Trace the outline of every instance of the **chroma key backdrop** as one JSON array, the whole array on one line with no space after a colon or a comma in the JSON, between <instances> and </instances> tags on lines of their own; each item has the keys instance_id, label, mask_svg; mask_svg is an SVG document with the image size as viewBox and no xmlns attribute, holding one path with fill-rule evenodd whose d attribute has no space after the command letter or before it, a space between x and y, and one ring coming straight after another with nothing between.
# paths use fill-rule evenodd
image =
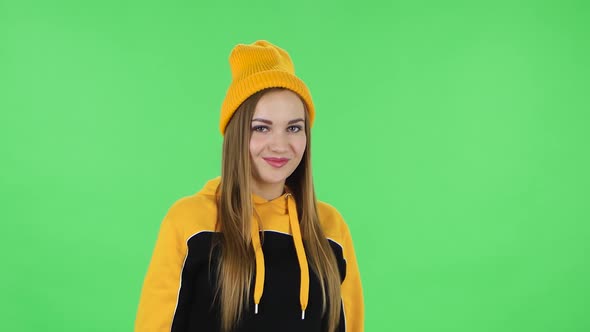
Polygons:
<instances>
[{"instance_id":1,"label":"chroma key backdrop","mask_svg":"<svg viewBox=\"0 0 590 332\"><path fill-rule=\"evenodd\" d=\"M220 174L222 136L218 128L220 106L230 82L229 53L234 45L265 39L289 51L299 76L309 85L318 112L313 129L314 176L318 198L337 207L350 227L356 249L364 291L367 332L590 332L590 6L588 1L432 1L233 1L68 1L0 0L0 211L1 233L0 314L3 331L132 331L141 288L162 219L174 201L197 192L207 180Z\"/></svg>"}]
</instances>

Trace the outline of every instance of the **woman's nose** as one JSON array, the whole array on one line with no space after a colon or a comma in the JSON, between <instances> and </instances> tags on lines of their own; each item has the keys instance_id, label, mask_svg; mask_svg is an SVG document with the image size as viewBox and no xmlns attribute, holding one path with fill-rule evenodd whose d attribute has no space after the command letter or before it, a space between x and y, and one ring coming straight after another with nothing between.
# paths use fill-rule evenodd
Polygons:
<instances>
[{"instance_id":1,"label":"woman's nose","mask_svg":"<svg viewBox=\"0 0 590 332\"><path fill-rule=\"evenodd\" d=\"M288 139L285 134L281 133L275 133L271 139L269 145L270 150L274 152L283 152L287 151L288 147Z\"/></svg>"}]
</instances>

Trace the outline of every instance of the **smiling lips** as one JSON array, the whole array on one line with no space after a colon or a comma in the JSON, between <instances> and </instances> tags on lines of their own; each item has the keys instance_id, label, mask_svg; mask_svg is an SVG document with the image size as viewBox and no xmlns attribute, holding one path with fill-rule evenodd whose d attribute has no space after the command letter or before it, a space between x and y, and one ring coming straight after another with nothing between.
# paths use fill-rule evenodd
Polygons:
<instances>
[{"instance_id":1,"label":"smiling lips","mask_svg":"<svg viewBox=\"0 0 590 332\"><path fill-rule=\"evenodd\" d=\"M263 158L267 163L276 168L279 168L285 165L290 160L287 158Z\"/></svg>"}]
</instances>

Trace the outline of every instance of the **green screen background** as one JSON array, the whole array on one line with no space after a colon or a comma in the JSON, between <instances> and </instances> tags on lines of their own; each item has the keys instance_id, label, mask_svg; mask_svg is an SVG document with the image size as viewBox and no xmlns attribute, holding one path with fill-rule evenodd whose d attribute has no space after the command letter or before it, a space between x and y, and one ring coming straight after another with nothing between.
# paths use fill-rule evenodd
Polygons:
<instances>
[{"instance_id":1,"label":"green screen background","mask_svg":"<svg viewBox=\"0 0 590 332\"><path fill-rule=\"evenodd\" d=\"M230 80L228 56L233 45L266 39L290 51L298 73L310 86L318 112L313 132L314 171L318 197L339 208L351 228L363 278L367 331L590 331L590 168L589 145L590 7L586 1L353 1L227 1L0 1L0 135L1 239L0 307L3 331L131 331L140 291L162 217L175 200L198 191L207 179L220 175L221 136L218 130L219 109Z\"/></svg>"}]
</instances>

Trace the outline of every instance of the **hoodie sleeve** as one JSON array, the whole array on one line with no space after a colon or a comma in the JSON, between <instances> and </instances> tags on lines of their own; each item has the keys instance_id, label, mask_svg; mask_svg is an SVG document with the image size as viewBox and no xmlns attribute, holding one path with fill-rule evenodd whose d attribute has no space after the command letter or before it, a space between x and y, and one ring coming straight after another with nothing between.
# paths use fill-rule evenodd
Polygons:
<instances>
[{"instance_id":1,"label":"hoodie sleeve","mask_svg":"<svg viewBox=\"0 0 590 332\"><path fill-rule=\"evenodd\" d=\"M186 246L182 239L182 235L175 218L175 208L173 205L164 218L161 224L158 236L149 266L144 281L135 322L135 332L152 331L170 331L175 313L180 287L181 272L187 250Z\"/></svg>"},{"instance_id":2,"label":"hoodie sleeve","mask_svg":"<svg viewBox=\"0 0 590 332\"><path fill-rule=\"evenodd\" d=\"M343 254L346 261L346 276L341 287L341 292L345 316L347 332L364 332L364 302L360 274L351 236L348 226L344 223L342 236L343 246Z\"/></svg>"}]
</instances>

